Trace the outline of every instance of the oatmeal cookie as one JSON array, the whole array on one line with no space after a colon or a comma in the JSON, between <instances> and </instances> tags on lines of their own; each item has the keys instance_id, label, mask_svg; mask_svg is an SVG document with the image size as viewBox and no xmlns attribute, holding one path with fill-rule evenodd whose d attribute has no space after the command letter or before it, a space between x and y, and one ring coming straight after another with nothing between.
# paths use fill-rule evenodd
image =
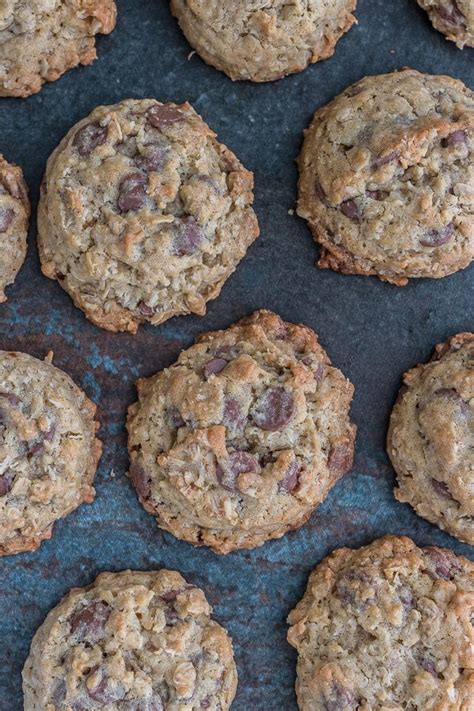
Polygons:
<instances>
[{"instance_id":1,"label":"oatmeal cookie","mask_svg":"<svg viewBox=\"0 0 474 711\"><path fill-rule=\"evenodd\" d=\"M423 517L467 543L474 544L474 333L461 333L438 345L430 362L420 365L405 373L402 386L391 416L387 448L398 479L395 495L399 501L407 502Z\"/></svg>"},{"instance_id":2,"label":"oatmeal cookie","mask_svg":"<svg viewBox=\"0 0 474 711\"><path fill-rule=\"evenodd\" d=\"M407 69L395 73L364 78L317 112L306 134L299 160L300 172L298 214L306 219L321 250L318 266L349 274L376 275L381 279L401 286L414 277L440 278L469 266L474 254L473 186L474 182L474 94L461 82L446 76L434 76Z\"/></svg>"},{"instance_id":3,"label":"oatmeal cookie","mask_svg":"<svg viewBox=\"0 0 474 711\"><path fill-rule=\"evenodd\" d=\"M27 247L27 237L30 209L27 188L21 169L17 166L8 163L0 153L0 243L2 251L2 259L0 263L0 304L6 300L5 288L13 282L25 259Z\"/></svg>"},{"instance_id":4,"label":"oatmeal cookie","mask_svg":"<svg viewBox=\"0 0 474 711\"><path fill-rule=\"evenodd\" d=\"M452 41L461 49L465 46L474 47L474 2L471 0L417 0L418 4L427 12L434 27Z\"/></svg>"},{"instance_id":5,"label":"oatmeal cookie","mask_svg":"<svg viewBox=\"0 0 474 711\"><path fill-rule=\"evenodd\" d=\"M38 219L39 247L43 273L59 282L93 323L108 330L136 332L139 324L146 321L159 324L173 316L188 313L204 315L207 301L218 296L222 287L259 233L257 218L251 206L253 201L253 177L227 148L218 142L214 134L190 105L163 104L153 100L127 100L117 105L100 107L72 128L49 159L40 199Z\"/></svg>"},{"instance_id":6,"label":"oatmeal cookie","mask_svg":"<svg viewBox=\"0 0 474 711\"><path fill-rule=\"evenodd\" d=\"M330 362L312 330L304 326L286 323L278 316L267 311L260 311L225 330L203 334L195 345L182 353L175 364L149 379L138 381L139 401L129 408L128 424L131 479L146 510L154 514L160 527L193 544L209 546L219 553L258 546L304 524L318 504L325 499L330 489L352 466L355 430L348 415L354 387Z\"/></svg>"}]
</instances>

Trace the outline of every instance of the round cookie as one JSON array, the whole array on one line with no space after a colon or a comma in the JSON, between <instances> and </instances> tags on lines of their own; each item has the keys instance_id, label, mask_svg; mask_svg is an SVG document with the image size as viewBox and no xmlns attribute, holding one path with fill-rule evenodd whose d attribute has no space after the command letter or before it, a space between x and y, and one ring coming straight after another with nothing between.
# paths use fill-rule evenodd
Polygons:
<instances>
[{"instance_id":1,"label":"round cookie","mask_svg":"<svg viewBox=\"0 0 474 711\"><path fill-rule=\"evenodd\" d=\"M417 0L418 4L427 12L434 27L457 45L461 49L465 46L474 47L474 3L470 0Z\"/></svg>"},{"instance_id":2,"label":"round cookie","mask_svg":"<svg viewBox=\"0 0 474 711\"><path fill-rule=\"evenodd\" d=\"M387 536L357 550L339 549L321 562L311 574L305 595L289 616L288 642L298 650L296 689L299 707L303 711L380 711L418 709L422 711L458 711L471 709L474 696L474 678L472 674L472 616L474 589L474 563L450 550L435 547L419 548L407 537Z\"/></svg>"},{"instance_id":3,"label":"round cookie","mask_svg":"<svg viewBox=\"0 0 474 711\"><path fill-rule=\"evenodd\" d=\"M394 492L398 501L410 503L419 515L464 541L474 545L474 333L461 333L438 345L430 362L420 365L405 373L402 387L392 412L388 434L387 449L398 479L398 487Z\"/></svg>"},{"instance_id":4,"label":"round cookie","mask_svg":"<svg viewBox=\"0 0 474 711\"><path fill-rule=\"evenodd\" d=\"M226 73L232 80L251 80L257 82L273 81L289 74L302 71L310 64L331 56L338 41L356 20L352 13L356 6L356 0L295 0L289 4L286 0L270 0L263 3L250 0L171 0L171 8L190 44L207 63Z\"/></svg>"},{"instance_id":5,"label":"round cookie","mask_svg":"<svg viewBox=\"0 0 474 711\"><path fill-rule=\"evenodd\" d=\"M91 502L95 494L92 484L102 447L95 435L98 425L94 418L96 407L75 384L69 376L51 364L51 352L44 363L25 353L0 351L0 555L35 550L43 540L51 537L54 522L76 509L82 502Z\"/></svg>"},{"instance_id":6,"label":"round cookie","mask_svg":"<svg viewBox=\"0 0 474 711\"><path fill-rule=\"evenodd\" d=\"M472 202L474 134L474 93L460 82L445 76L433 76L407 69L390 74L364 78L317 112L306 134L299 160L300 172L298 214L307 220L315 240L322 246L318 266L349 274L376 275L381 279L402 286L411 278L420 277L440 278L464 268L472 261L474 254L474 223Z\"/></svg>"},{"instance_id":7,"label":"round cookie","mask_svg":"<svg viewBox=\"0 0 474 711\"><path fill-rule=\"evenodd\" d=\"M116 105L100 107L72 128L49 159L40 199L38 219L39 247L43 273L59 282L93 323L108 330L135 332L141 322L161 323L173 316L188 313L204 314L207 301L218 296L223 285L260 232L253 208L253 177L227 148L218 142L214 134L190 105L163 104L153 100L128 100Z\"/></svg>"},{"instance_id":8,"label":"round cookie","mask_svg":"<svg viewBox=\"0 0 474 711\"><path fill-rule=\"evenodd\" d=\"M96 59L95 38L96 33L108 34L115 28L116 6L114 0L31 0L3 0L0 4L0 96L11 96L26 97L39 91L45 82L57 80L63 73L79 64L88 65Z\"/></svg>"},{"instance_id":9,"label":"round cookie","mask_svg":"<svg viewBox=\"0 0 474 711\"><path fill-rule=\"evenodd\" d=\"M0 304L6 300L5 287L13 282L25 259L27 247L27 235L30 212L30 206L27 189L22 171L18 166L8 163L0 153L0 242L2 257L0 264Z\"/></svg>"},{"instance_id":10,"label":"round cookie","mask_svg":"<svg viewBox=\"0 0 474 711\"><path fill-rule=\"evenodd\" d=\"M137 572L103 573L87 588L72 590L48 616L35 635L23 672L24 711L91 711L102 709L124 711L228 711L235 695L237 679L231 640L225 630L210 618L212 610L201 589L188 584L178 572L163 570L157 572Z\"/></svg>"},{"instance_id":11,"label":"round cookie","mask_svg":"<svg viewBox=\"0 0 474 711\"><path fill-rule=\"evenodd\" d=\"M219 553L258 546L304 524L332 487L352 466L354 448L355 428L348 416L354 387L330 362L312 329L283 322L280 317L267 311L260 311L225 330L203 334L195 345L182 353L175 364L149 379L138 381L139 400L129 408L128 429L131 464L129 475L146 510L155 515L158 525L177 537L198 545L207 545Z\"/></svg>"}]
</instances>

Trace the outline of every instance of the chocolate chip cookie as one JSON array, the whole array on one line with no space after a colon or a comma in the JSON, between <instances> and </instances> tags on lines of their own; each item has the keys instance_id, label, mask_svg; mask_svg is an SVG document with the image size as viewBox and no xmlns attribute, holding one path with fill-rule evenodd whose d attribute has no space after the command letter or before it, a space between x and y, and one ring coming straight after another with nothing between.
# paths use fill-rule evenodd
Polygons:
<instances>
[{"instance_id":1,"label":"chocolate chip cookie","mask_svg":"<svg viewBox=\"0 0 474 711\"><path fill-rule=\"evenodd\" d=\"M289 74L302 71L310 64L331 56L339 39L356 21L352 13L356 6L356 0L295 0L290 3L285 0L271 0L262 3L251 0L171 0L171 8L190 44L207 63L226 73L232 80L251 80L257 82L273 81Z\"/></svg>"},{"instance_id":2,"label":"chocolate chip cookie","mask_svg":"<svg viewBox=\"0 0 474 711\"><path fill-rule=\"evenodd\" d=\"M24 711L87 711L102 710L133 711L228 711L235 694L237 677L231 641L225 630L210 618L212 610L201 589L188 584L178 572L163 570L157 572L137 572L103 573L87 588L72 590L48 616L35 635L23 673Z\"/></svg>"},{"instance_id":3,"label":"chocolate chip cookie","mask_svg":"<svg viewBox=\"0 0 474 711\"><path fill-rule=\"evenodd\" d=\"M435 547L419 548L407 537L387 536L357 550L339 549L321 562L311 574L305 595L289 616L288 640L298 651L296 688L299 707L302 711L380 711L417 709L421 711L458 711L471 709L474 696L474 678L472 674L472 620L474 593L474 563L450 550Z\"/></svg>"},{"instance_id":4,"label":"chocolate chip cookie","mask_svg":"<svg viewBox=\"0 0 474 711\"><path fill-rule=\"evenodd\" d=\"M5 287L12 283L25 259L27 247L27 235L30 212L30 205L27 190L22 171L18 166L8 163L0 153L0 241L2 257L0 264L0 304L6 300Z\"/></svg>"},{"instance_id":5,"label":"chocolate chip cookie","mask_svg":"<svg viewBox=\"0 0 474 711\"><path fill-rule=\"evenodd\" d=\"M474 47L474 3L470 0L417 0L418 4L427 11L430 19L434 27L452 41L461 49L465 46Z\"/></svg>"},{"instance_id":6,"label":"chocolate chip cookie","mask_svg":"<svg viewBox=\"0 0 474 711\"><path fill-rule=\"evenodd\" d=\"M44 83L58 79L63 73L79 64L87 65L96 60L95 35L99 33L108 34L115 28L116 6L114 0L3 0L0 4L0 96L13 96L26 97L39 91Z\"/></svg>"},{"instance_id":7,"label":"chocolate chip cookie","mask_svg":"<svg viewBox=\"0 0 474 711\"><path fill-rule=\"evenodd\" d=\"M216 297L260 231L253 208L253 177L227 148L218 142L214 134L190 105L163 104L153 100L128 100L116 105L100 107L72 128L49 159L40 199L38 220L39 248L43 272L59 282L93 323L108 330L135 332L141 322L161 323L174 315L189 313L204 315L207 301Z\"/></svg>"},{"instance_id":8,"label":"chocolate chip cookie","mask_svg":"<svg viewBox=\"0 0 474 711\"><path fill-rule=\"evenodd\" d=\"M354 387L330 362L312 330L304 326L286 323L278 316L267 311L260 311L225 330L203 334L195 345L182 353L175 364L150 378L138 381L139 400L129 408L128 429L131 464L129 474L145 509L156 516L158 525L178 537L197 545L207 545L219 553L258 546L304 524L338 479L352 467L355 429L348 416Z\"/></svg>"},{"instance_id":9,"label":"chocolate chip cookie","mask_svg":"<svg viewBox=\"0 0 474 711\"><path fill-rule=\"evenodd\" d=\"M467 543L474 544L474 333L461 333L438 345L430 362L420 365L405 373L402 386L391 416L387 445L390 458L397 473L398 483L395 495L399 501L410 503L418 514Z\"/></svg>"},{"instance_id":10,"label":"chocolate chip cookie","mask_svg":"<svg viewBox=\"0 0 474 711\"><path fill-rule=\"evenodd\" d=\"M298 214L306 219L321 250L318 266L349 274L376 275L381 279L402 286L411 278L420 277L440 278L464 268L472 261L474 254L474 224L472 194L474 179L474 94L461 82L445 76L432 76L407 69L395 73L364 78L317 112L306 134L299 162L300 172Z\"/></svg>"},{"instance_id":11,"label":"chocolate chip cookie","mask_svg":"<svg viewBox=\"0 0 474 711\"><path fill-rule=\"evenodd\" d=\"M25 353L0 351L0 555L35 550L43 540L51 537L54 522L76 509L82 502L91 502L95 494L92 483L101 451L101 444L95 436L98 425L94 418L96 407L74 383L68 375L51 364L52 353L42 362Z\"/></svg>"}]
</instances>

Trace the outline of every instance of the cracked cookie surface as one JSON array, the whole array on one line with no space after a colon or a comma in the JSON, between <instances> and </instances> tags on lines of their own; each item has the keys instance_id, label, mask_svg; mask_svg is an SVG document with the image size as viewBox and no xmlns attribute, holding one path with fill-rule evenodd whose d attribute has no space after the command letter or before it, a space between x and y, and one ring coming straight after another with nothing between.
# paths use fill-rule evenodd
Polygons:
<instances>
[{"instance_id":1,"label":"cracked cookie surface","mask_svg":"<svg viewBox=\"0 0 474 711\"><path fill-rule=\"evenodd\" d=\"M0 4L0 96L13 96L26 97L39 91L44 83L58 79L63 73L79 64L88 65L96 59L95 34L108 34L115 28L116 6L114 0L3 0Z\"/></svg>"},{"instance_id":2,"label":"cracked cookie surface","mask_svg":"<svg viewBox=\"0 0 474 711\"><path fill-rule=\"evenodd\" d=\"M49 159L41 195L38 214L39 248L43 272L59 282L92 322L108 330L136 332L139 324L146 321L158 325L172 316L188 313L205 314L206 302L217 297L222 287L260 232L253 208L253 177L227 148L218 142L214 134L190 105L163 104L153 100L128 100L116 105L100 107L72 128Z\"/></svg>"},{"instance_id":3,"label":"cracked cookie surface","mask_svg":"<svg viewBox=\"0 0 474 711\"><path fill-rule=\"evenodd\" d=\"M34 637L23 673L24 711L200 711L227 711L235 695L237 676L231 641L225 630L210 618L212 610L201 589L187 583L179 573L162 569L157 572L124 571L119 573L102 573L90 587L73 589L48 615Z\"/></svg>"},{"instance_id":4,"label":"cracked cookie surface","mask_svg":"<svg viewBox=\"0 0 474 711\"><path fill-rule=\"evenodd\" d=\"M417 0L418 4L427 12L434 27L457 45L461 49L465 46L474 47L474 3L470 0Z\"/></svg>"},{"instance_id":5,"label":"cracked cookie surface","mask_svg":"<svg viewBox=\"0 0 474 711\"><path fill-rule=\"evenodd\" d=\"M160 527L193 544L209 546L221 554L240 548L252 548L302 525L340 477L352 467L355 428L348 415L354 387L330 362L312 329L287 323L271 312L259 311L224 330L201 335L196 344L182 353L175 364L149 379L138 381L139 401L129 408L128 426L131 464L129 475L146 510L154 514Z\"/></svg>"},{"instance_id":6,"label":"cracked cookie surface","mask_svg":"<svg viewBox=\"0 0 474 711\"><path fill-rule=\"evenodd\" d=\"M2 248L2 259L0 265L0 303L6 301L5 288L13 282L25 259L27 247L27 237L30 209L27 187L23 177L22 171L18 166L8 163L0 153L0 244Z\"/></svg>"},{"instance_id":7,"label":"cracked cookie surface","mask_svg":"<svg viewBox=\"0 0 474 711\"><path fill-rule=\"evenodd\" d=\"M315 240L322 246L318 266L349 274L377 275L380 279L404 286L409 278L422 277L440 278L467 267L474 257L474 162L474 95L463 83L446 76L433 76L406 69L395 73L364 78L317 112L307 131L299 161L300 172L298 214L307 220Z\"/></svg>"},{"instance_id":8,"label":"cracked cookie surface","mask_svg":"<svg viewBox=\"0 0 474 711\"><path fill-rule=\"evenodd\" d=\"M242 0L171 0L171 8L190 44L206 62L229 75L233 80L272 81L289 74L302 71L310 64L331 56L340 37L347 32L356 20L352 13L356 6L356 0L295 0L289 3L284 0Z\"/></svg>"},{"instance_id":9,"label":"cracked cookie surface","mask_svg":"<svg viewBox=\"0 0 474 711\"><path fill-rule=\"evenodd\" d=\"M361 549L338 549L322 561L311 574L304 597L290 614L288 640L298 653L296 692L301 711L409 711L467 711L472 708L474 689L472 661L474 594L474 564L466 558L454 554L451 550L433 547L419 548L407 537L386 536Z\"/></svg>"},{"instance_id":10,"label":"cracked cookie surface","mask_svg":"<svg viewBox=\"0 0 474 711\"><path fill-rule=\"evenodd\" d=\"M434 356L428 363L418 365L403 376L403 384L392 412L387 443L388 452L399 481L394 493L398 500L409 504L423 517L467 543L474 544L474 333L460 333L436 347Z\"/></svg>"},{"instance_id":11,"label":"cracked cookie surface","mask_svg":"<svg viewBox=\"0 0 474 711\"><path fill-rule=\"evenodd\" d=\"M50 538L54 523L75 509L83 502L91 502L95 494L92 484L102 445L95 436L98 425L94 419L96 407L75 384L69 376L51 364L51 354L44 363L25 353L0 351L0 555L4 555L36 549L44 539Z\"/></svg>"}]
</instances>

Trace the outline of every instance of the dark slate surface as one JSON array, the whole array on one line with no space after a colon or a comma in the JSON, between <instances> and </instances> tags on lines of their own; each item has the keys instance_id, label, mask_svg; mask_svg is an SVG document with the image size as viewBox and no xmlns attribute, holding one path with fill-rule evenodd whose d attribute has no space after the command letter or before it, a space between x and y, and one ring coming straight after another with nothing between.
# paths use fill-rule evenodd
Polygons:
<instances>
[{"instance_id":1,"label":"dark slate surface","mask_svg":"<svg viewBox=\"0 0 474 711\"><path fill-rule=\"evenodd\" d=\"M215 615L233 635L240 680L234 711L276 711L297 709L294 694L295 655L285 641L286 615L302 595L310 569L331 550L344 545L359 546L387 532L410 534L418 544L441 544L474 558L473 549L440 532L392 497L393 473L383 449L387 419L403 370L428 357L434 344L461 330L472 330L473 268L440 281L418 280L402 290L370 278L343 276L313 268L316 250L304 221L287 213L295 204L296 169L293 160L299 150L303 130L314 111L358 78L408 65L429 72L450 74L467 82L473 77L473 51L461 52L433 30L414 0L359 0L358 23L339 43L334 57L292 77L270 85L235 84L194 55L188 62L190 49L170 15L167 0L118 0L119 20L115 33L98 41L100 59L92 67L75 69L28 100L0 100L0 151L24 168L35 206L47 156L71 126L100 103L112 103L128 97L155 97L162 100L189 101L256 175L256 203L262 234L205 318L181 317L156 328L143 327L137 336L107 334L89 324L58 285L41 276L35 246L35 224L32 220L28 258L0 311L0 348L24 350L42 358L50 348L55 351L55 364L69 372L99 406L105 451L96 480L98 496L92 505L84 506L56 526L53 538L34 553L14 556L0 560L0 711L19 711L22 707L20 672L33 634L51 607L73 586L88 584L101 570L175 568L204 589L215 608ZM125 475L127 460L124 424L127 405L135 399L134 380L169 365L200 331L223 327L260 306L273 309L289 320L302 321L315 328L333 360L356 385L353 415L359 427L355 469L333 492L305 527L257 550L220 557L207 550L194 548L160 532L138 503Z\"/></svg>"}]
</instances>

